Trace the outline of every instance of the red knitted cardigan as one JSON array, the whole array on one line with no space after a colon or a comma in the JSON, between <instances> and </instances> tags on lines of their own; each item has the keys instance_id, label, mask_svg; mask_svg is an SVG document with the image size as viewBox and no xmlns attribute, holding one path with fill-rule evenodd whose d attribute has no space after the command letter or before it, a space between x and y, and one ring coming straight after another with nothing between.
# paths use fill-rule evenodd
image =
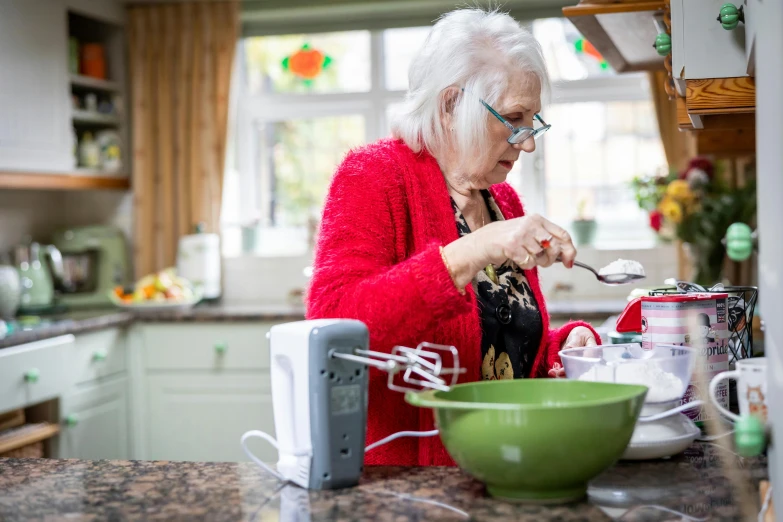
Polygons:
<instances>
[{"instance_id":1,"label":"red knitted cardigan","mask_svg":"<svg viewBox=\"0 0 783 522\"><path fill-rule=\"evenodd\" d=\"M326 200L315 255L313 276L307 292L307 318L347 318L361 320L369 328L371 350L388 352L396 345L414 347L424 341L455 346L459 349L460 365L468 369L459 382L480 380L481 356L480 352L481 328L476 297L470 284L464 296L458 292L441 258L439 247L459 238L445 180L435 159L428 152L414 153L403 141L387 138L350 152L336 170ZM370 372L367 438L367 445L401 430L432 430L434 426L432 411L406 405L403 394L386 388L386 375L374 369ZM455 465L438 437L420 438L399 438L366 454L366 465ZM553 364L560 362L557 353L570 332L576 325L591 326L582 322L572 322L560 329L549 329L549 318L540 288L538 274L535 270L524 271L542 314L544 335L534 364L533 377L546 377ZM520 199L510 184L502 183L489 188L506 220L524 215Z\"/></svg>"}]
</instances>

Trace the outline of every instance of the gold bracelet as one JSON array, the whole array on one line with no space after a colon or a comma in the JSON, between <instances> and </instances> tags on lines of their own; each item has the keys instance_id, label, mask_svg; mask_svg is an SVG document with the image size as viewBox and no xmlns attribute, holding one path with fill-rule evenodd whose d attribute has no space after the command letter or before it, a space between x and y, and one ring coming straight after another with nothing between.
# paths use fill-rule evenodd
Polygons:
<instances>
[{"instance_id":1,"label":"gold bracelet","mask_svg":"<svg viewBox=\"0 0 783 522\"><path fill-rule=\"evenodd\" d=\"M465 295L466 293L465 289L458 286L455 279L454 275L444 253L444 247L440 246L439 248L442 260L453 283L461 295Z\"/></svg>"}]
</instances>

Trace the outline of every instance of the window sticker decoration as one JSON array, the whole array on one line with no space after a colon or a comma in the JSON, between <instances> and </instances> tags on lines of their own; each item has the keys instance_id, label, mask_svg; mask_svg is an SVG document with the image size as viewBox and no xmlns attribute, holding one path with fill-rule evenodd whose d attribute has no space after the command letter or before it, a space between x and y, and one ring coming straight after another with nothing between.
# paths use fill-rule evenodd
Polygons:
<instances>
[{"instance_id":1,"label":"window sticker decoration","mask_svg":"<svg viewBox=\"0 0 783 522\"><path fill-rule=\"evenodd\" d=\"M591 56L599 62L601 69L606 70L609 66L607 62L592 44L587 40L583 38L580 38L575 41L574 45L577 54L585 54Z\"/></svg>"},{"instance_id":2,"label":"window sticker decoration","mask_svg":"<svg viewBox=\"0 0 783 522\"><path fill-rule=\"evenodd\" d=\"M332 62L332 58L317 49L312 48L307 42L300 49L283 59L282 64L283 68L302 80L306 84L311 84Z\"/></svg>"}]
</instances>

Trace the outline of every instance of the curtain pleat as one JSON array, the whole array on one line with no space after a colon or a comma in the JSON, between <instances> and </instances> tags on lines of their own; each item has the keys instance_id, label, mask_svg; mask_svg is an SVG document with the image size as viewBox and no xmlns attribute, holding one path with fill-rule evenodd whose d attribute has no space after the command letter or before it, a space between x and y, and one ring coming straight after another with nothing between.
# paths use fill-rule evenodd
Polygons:
<instances>
[{"instance_id":1,"label":"curtain pleat","mask_svg":"<svg viewBox=\"0 0 783 522\"><path fill-rule=\"evenodd\" d=\"M239 2L184 2L129 6L129 44L133 117L133 136L134 234L136 239L134 249L135 272L138 277L175 264L178 240L183 235L191 233L196 223L203 222L209 232L219 232L219 224L227 133L230 82L235 49L239 33Z\"/></svg>"}]
</instances>

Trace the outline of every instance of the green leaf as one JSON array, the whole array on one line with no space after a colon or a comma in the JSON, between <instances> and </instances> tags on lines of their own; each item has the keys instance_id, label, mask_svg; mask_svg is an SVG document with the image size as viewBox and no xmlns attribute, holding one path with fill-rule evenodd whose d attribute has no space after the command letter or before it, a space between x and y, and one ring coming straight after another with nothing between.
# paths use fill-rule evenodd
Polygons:
<instances>
[{"instance_id":1,"label":"green leaf","mask_svg":"<svg viewBox=\"0 0 783 522\"><path fill-rule=\"evenodd\" d=\"M284 70L288 70L290 61L289 57L285 57L282 61L282 66Z\"/></svg>"}]
</instances>

